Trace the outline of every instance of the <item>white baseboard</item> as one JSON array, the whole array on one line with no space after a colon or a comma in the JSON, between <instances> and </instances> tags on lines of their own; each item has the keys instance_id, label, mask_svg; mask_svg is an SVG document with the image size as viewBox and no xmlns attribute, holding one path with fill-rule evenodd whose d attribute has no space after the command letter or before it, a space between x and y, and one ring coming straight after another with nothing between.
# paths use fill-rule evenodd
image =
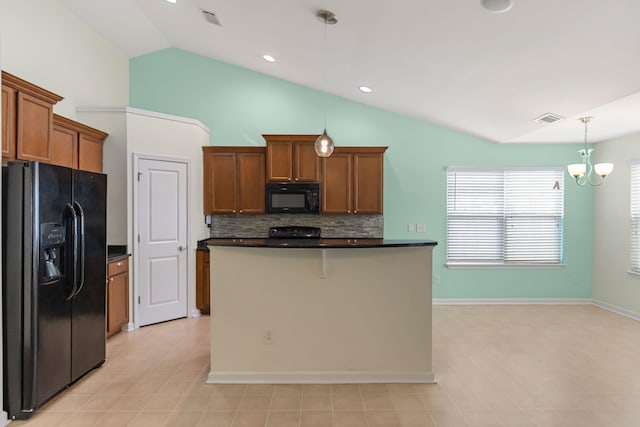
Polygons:
<instances>
[{"instance_id":1,"label":"white baseboard","mask_svg":"<svg viewBox=\"0 0 640 427\"><path fill-rule=\"evenodd\" d=\"M4 426L9 424L8 416L7 412L3 411L0 411L0 426Z\"/></svg>"},{"instance_id":2,"label":"white baseboard","mask_svg":"<svg viewBox=\"0 0 640 427\"><path fill-rule=\"evenodd\" d=\"M207 383L224 384L338 384L361 383L435 383L434 373L427 371L303 371L281 372L235 371L211 371L208 376Z\"/></svg>"},{"instance_id":3,"label":"white baseboard","mask_svg":"<svg viewBox=\"0 0 640 427\"><path fill-rule=\"evenodd\" d=\"M188 317L199 317L201 316L201 312L198 308L192 310L190 316Z\"/></svg>"},{"instance_id":4,"label":"white baseboard","mask_svg":"<svg viewBox=\"0 0 640 427\"><path fill-rule=\"evenodd\" d=\"M135 325L133 322L129 322L121 327L121 331L128 332L132 331L136 329Z\"/></svg>"},{"instance_id":5,"label":"white baseboard","mask_svg":"<svg viewBox=\"0 0 640 427\"><path fill-rule=\"evenodd\" d=\"M462 298L460 299L433 299L433 305L577 305L592 304L592 298Z\"/></svg>"},{"instance_id":6,"label":"white baseboard","mask_svg":"<svg viewBox=\"0 0 640 427\"><path fill-rule=\"evenodd\" d=\"M631 318L635 320L640 320L640 313L635 312L624 308L595 299L594 298L593 304L601 308L615 313L623 316Z\"/></svg>"}]
</instances>

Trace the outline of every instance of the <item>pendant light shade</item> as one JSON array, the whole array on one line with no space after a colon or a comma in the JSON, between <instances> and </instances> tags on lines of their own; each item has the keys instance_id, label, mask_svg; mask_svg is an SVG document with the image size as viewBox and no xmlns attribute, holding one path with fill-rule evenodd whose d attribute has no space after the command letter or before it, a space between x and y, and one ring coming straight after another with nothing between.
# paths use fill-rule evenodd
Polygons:
<instances>
[{"instance_id":1,"label":"pendant light shade","mask_svg":"<svg viewBox=\"0 0 640 427\"><path fill-rule=\"evenodd\" d=\"M315 142L314 147L316 154L320 157L329 157L333 152L335 147L332 138L327 134L326 129L322 132L324 133L318 137Z\"/></svg>"},{"instance_id":2,"label":"pendant light shade","mask_svg":"<svg viewBox=\"0 0 640 427\"><path fill-rule=\"evenodd\" d=\"M320 157L330 157L334 150L334 143L332 138L328 135L326 130L327 114L326 71L327 30L327 25L332 25L337 23L337 19L334 13L327 10L319 10L316 14L316 16L320 21L324 23L324 48L323 71L323 76L325 88L323 96L324 100L324 129L322 134L316 140L314 145L315 153Z\"/></svg>"}]
</instances>

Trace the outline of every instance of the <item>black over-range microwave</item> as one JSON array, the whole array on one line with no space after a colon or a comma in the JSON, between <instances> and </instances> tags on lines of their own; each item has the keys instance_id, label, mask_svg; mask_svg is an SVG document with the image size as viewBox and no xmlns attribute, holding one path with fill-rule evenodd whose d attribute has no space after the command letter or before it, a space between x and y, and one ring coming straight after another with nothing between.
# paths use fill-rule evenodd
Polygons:
<instances>
[{"instance_id":1,"label":"black over-range microwave","mask_svg":"<svg viewBox=\"0 0 640 427\"><path fill-rule=\"evenodd\" d=\"M288 184L268 183L266 186L266 207L267 213L294 213L319 214L320 196L320 187L318 183L312 183L298 184L300 183Z\"/></svg>"}]
</instances>

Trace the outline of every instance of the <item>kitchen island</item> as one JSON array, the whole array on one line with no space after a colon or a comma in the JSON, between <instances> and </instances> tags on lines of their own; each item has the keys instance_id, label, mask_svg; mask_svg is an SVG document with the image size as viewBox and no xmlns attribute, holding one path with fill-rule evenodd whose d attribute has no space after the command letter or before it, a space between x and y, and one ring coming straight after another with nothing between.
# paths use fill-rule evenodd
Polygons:
<instances>
[{"instance_id":1,"label":"kitchen island","mask_svg":"<svg viewBox=\"0 0 640 427\"><path fill-rule=\"evenodd\" d=\"M431 287L433 241L393 241L377 239L209 239L211 274L211 356L208 383L326 383L433 382L432 361L432 310Z\"/></svg>"}]
</instances>

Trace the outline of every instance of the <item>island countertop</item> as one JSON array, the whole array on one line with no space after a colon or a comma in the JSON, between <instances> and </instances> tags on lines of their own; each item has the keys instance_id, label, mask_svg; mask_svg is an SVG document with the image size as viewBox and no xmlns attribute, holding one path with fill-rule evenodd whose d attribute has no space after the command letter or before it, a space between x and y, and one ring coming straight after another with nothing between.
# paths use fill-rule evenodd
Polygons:
<instances>
[{"instance_id":1,"label":"island countertop","mask_svg":"<svg viewBox=\"0 0 640 427\"><path fill-rule=\"evenodd\" d=\"M348 238L292 239L260 238L211 238L199 242L199 248L201 245L216 246L245 247L276 248L372 248L426 246L436 246L438 242L431 240L397 240L366 238Z\"/></svg>"}]
</instances>

